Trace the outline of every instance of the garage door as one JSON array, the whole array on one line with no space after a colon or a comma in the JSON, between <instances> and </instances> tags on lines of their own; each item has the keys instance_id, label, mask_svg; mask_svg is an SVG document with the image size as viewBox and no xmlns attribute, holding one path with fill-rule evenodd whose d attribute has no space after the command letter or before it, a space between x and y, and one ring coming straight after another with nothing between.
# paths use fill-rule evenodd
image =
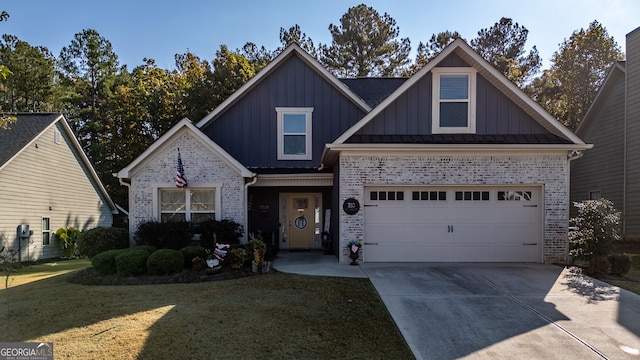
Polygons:
<instances>
[{"instance_id":1,"label":"garage door","mask_svg":"<svg viewBox=\"0 0 640 360\"><path fill-rule=\"evenodd\" d=\"M364 261L421 262L539 262L541 250L541 187L530 186L510 187L365 187L364 217L365 221Z\"/></svg>"}]
</instances>

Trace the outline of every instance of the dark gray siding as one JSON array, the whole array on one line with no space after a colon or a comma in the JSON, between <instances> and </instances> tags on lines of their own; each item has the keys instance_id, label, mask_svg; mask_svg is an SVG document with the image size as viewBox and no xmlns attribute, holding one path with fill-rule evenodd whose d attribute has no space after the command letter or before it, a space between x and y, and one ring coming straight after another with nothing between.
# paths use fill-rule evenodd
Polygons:
<instances>
[{"instance_id":1,"label":"dark gray siding","mask_svg":"<svg viewBox=\"0 0 640 360\"><path fill-rule=\"evenodd\" d=\"M311 168L320 166L320 160L325 144L331 142L361 118L365 112L297 56L293 54L254 87L241 97L237 102L224 112L207 127L201 130L248 168ZM312 118L313 156L312 161L277 161L277 120L276 107L314 107Z\"/></svg>"},{"instance_id":2,"label":"dark gray siding","mask_svg":"<svg viewBox=\"0 0 640 360\"><path fill-rule=\"evenodd\" d=\"M582 158L572 161L571 166L571 185L570 198L572 202L585 200L589 199L589 191L600 191L603 197L612 201L619 210L623 210L624 132L624 72L615 69L607 81L606 88L599 96L598 103L594 105L585 121L584 127L579 134L586 143L595 144L593 149L585 151ZM571 216L577 216L576 208L571 206Z\"/></svg>"},{"instance_id":3,"label":"dark gray siding","mask_svg":"<svg viewBox=\"0 0 640 360\"><path fill-rule=\"evenodd\" d=\"M640 238L640 128L640 28L634 31L627 35L627 61L626 65L627 81L626 87L627 95L627 140L627 177L626 182L627 186L625 219L627 220L625 224L627 237Z\"/></svg>"},{"instance_id":4,"label":"dark gray siding","mask_svg":"<svg viewBox=\"0 0 640 360\"><path fill-rule=\"evenodd\" d=\"M432 111L432 74L428 73L402 94L369 123L356 133L356 135L403 135L407 134L420 135L432 135L431 125ZM482 76L478 74L476 84L476 135L531 134L547 134L548 132L531 117ZM465 62L453 53L439 64L445 66L468 66Z\"/></svg>"}]
</instances>

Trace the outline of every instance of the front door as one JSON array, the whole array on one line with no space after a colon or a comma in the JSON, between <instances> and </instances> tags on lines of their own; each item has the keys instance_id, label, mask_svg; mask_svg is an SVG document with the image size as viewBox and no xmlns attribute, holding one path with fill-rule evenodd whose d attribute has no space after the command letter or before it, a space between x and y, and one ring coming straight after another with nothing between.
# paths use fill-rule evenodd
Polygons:
<instances>
[{"instance_id":1,"label":"front door","mask_svg":"<svg viewBox=\"0 0 640 360\"><path fill-rule=\"evenodd\" d=\"M314 229L316 226L316 208L319 206L316 203L316 196L313 194L289 194L288 199L288 221L289 243L289 247L293 249L309 249L313 248L314 242Z\"/></svg>"}]
</instances>

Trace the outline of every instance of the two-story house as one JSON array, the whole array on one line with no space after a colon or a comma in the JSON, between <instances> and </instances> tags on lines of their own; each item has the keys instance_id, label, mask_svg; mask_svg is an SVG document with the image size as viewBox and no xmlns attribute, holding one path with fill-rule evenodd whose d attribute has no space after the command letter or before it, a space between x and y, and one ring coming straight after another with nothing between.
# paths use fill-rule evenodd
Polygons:
<instances>
[{"instance_id":1,"label":"two-story house","mask_svg":"<svg viewBox=\"0 0 640 360\"><path fill-rule=\"evenodd\" d=\"M456 40L412 77L405 79L338 79L296 44L288 47L258 74L196 124L184 119L117 175L129 188L131 233L141 221L177 218L199 222L201 218L231 219L244 225L249 233L261 231L278 242L280 249L322 249L322 232L329 233L340 262L348 262L347 244L353 240L363 242L362 261L564 262L568 250L567 229L569 189L569 164L576 153L591 147L558 122L460 39ZM174 183L178 153L181 157L189 187L177 188Z\"/></svg>"}]
</instances>

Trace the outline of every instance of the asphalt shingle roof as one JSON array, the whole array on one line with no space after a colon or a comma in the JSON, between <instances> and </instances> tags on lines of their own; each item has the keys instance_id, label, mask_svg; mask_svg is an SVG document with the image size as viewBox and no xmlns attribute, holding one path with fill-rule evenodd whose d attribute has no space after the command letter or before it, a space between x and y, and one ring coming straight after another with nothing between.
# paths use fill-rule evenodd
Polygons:
<instances>
[{"instance_id":1,"label":"asphalt shingle roof","mask_svg":"<svg viewBox=\"0 0 640 360\"><path fill-rule=\"evenodd\" d=\"M342 78L341 81L350 88L368 104L369 106L374 107L384 100L407 80L407 78Z\"/></svg>"},{"instance_id":2,"label":"asphalt shingle roof","mask_svg":"<svg viewBox=\"0 0 640 360\"><path fill-rule=\"evenodd\" d=\"M51 113L35 113L31 114L16 114L17 120L9 125L8 129L0 129L0 167L4 164L41 133L57 119L62 115Z\"/></svg>"}]
</instances>

